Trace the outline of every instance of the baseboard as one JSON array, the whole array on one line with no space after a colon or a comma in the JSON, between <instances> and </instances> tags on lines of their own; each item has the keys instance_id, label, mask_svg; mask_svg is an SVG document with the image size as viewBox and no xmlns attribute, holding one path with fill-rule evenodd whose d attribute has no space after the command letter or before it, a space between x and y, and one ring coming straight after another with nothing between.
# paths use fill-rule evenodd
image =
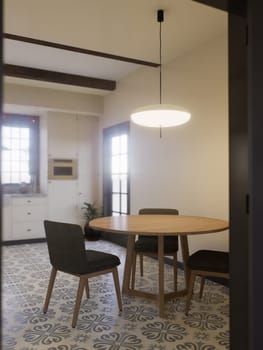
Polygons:
<instances>
[{"instance_id":1,"label":"baseboard","mask_svg":"<svg viewBox=\"0 0 263 350\"><path fill-rule=\"evenodd\" d=\"M13 245L28 244L39 243L46 242L46 238L35 238L33 239L29 239L15 240L3 241L1 242L2 246Z\"/></svg>"}]
</instances>

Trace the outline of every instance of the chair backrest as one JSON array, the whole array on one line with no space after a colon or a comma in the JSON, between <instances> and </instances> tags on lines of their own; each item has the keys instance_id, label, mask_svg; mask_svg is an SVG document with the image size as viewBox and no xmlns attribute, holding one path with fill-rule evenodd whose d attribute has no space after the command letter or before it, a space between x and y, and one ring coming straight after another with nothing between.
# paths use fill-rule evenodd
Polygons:
<instances>
[{"instance_id":1,"label":"chair backrest","mask_svg":"<svg viewBox=\"0 0 263 350\"><path fill-rule=\"evenodd\" d=\"M84 236L81 227L78 225L66 223L57 222L46 220L45 219L44 224L50 260L51 264L57 269L65 272L74 273L82 273L83 270L86 263L85 254L85 247Z\"/></svg>"},{"instance_id":2,"label":"chair backrest","mask_svg":"<svg viewBox=\"0 0 263 350\"><path fill-rule=\"evenodd\" d=\"M179 211L177 209L165 208L143 208L139 210L139 215L179 215ZM165 240L172 240L174 245L176 242L178 242L178 236L167 236L166 235ZM147 236L139 235L139 237L143 237L145 239L150 240L157 239L157 237L153 236ZM178 243L177 245L177 250L178 248Z\"/></svg>"},{"instance_id":3,"label":"chair backrest","mask_svg":"<svg viewBox=\"0 0 263 350\"><path fill-rule=\"evenodd\" d=\"M142 215L178 215L179 213L180 212L176 209L164 208L143 208L139 210L139 214Z\"/></svg>"}]
</instances>

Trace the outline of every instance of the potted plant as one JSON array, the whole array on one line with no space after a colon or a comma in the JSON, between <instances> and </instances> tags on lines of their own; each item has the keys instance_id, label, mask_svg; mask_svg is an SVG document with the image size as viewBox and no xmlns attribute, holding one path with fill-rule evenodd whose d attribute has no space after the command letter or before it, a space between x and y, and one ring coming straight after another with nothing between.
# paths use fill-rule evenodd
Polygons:
<instances>
[{"instance_id":1,"label":"potted plant","mask_svg":"<svg viewBox=\"0 0 263 350\"><path fill-rule=\"evenodd\" d=\"M102 207L98 207L95 202L91 203L85 202L84 201L83 206L81 209L84 210L84 214L86 221L84 228L85 236L86 239L89 240L98 240L100 237L100 231L93 230L93 229L89 227L89 222L93 219L100 217L103 215L103 209Z\"/></svg>"}]
</instances>

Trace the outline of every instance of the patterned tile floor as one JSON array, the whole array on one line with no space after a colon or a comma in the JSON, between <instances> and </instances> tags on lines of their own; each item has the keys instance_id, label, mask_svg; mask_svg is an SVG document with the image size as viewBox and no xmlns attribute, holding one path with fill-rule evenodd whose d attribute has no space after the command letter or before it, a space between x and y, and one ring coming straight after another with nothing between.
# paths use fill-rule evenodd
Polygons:
<instances>
[{"instance_id":1,"label":"patterned tile floor","mask_svg":"<svg viewBox=\"0 0 263 350\"><path fill-rule=\"evenodd\" d=\"M30 244L3 247L2 292L2 350L86 350L90 349L107 350L214 350L229 349L229 301L228 288L212 282L206 282L203 300L199 300L196 293L193 299L191 310L187 318L184 313L185 299L173 300L166 304L166 319L158 318L158 311L154 301L141 298L123 297L123 312L119 316L113 283L111 275L98 276L90 280L90 299L83 299L76 329L71 329L72 312L75 300L77 284L77 278L59 272L47 314L43 314L42 309L50 272L50 267L46 244L42 243ZM141 278L137 276L138 283L154 291L157 279L157 272L156 261L150 258L145 258L145 277ZM87 242L89 248L115 253L122 261L119 271L121 281L126 249L117 245L103 241L96 242ZM170 266L166 266L166 289L172 288L172 270ZM183 288L183 273L179 270L179 288Z\"/></svg>"}]
</instances>

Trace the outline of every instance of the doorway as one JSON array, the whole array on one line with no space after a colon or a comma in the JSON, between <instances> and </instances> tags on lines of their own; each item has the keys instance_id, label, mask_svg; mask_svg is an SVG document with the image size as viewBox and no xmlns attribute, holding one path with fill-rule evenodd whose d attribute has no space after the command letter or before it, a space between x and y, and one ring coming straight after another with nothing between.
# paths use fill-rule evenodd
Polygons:
<instances>
[{"instance_id":1,"label":"doorway","mask_svg":"<svg viewBox=\"0 0 263 350\"><path fill-rule=\"evenodd\" d=\"M103 129L103 200L104 216L113 216L126 215L130 213L130 186L129 163L129 122L126 122ZM103 238L119 244L126 247L127 240L127 236L119 235L117 234L103 233Z\"/></svg>"}]
</instances>

